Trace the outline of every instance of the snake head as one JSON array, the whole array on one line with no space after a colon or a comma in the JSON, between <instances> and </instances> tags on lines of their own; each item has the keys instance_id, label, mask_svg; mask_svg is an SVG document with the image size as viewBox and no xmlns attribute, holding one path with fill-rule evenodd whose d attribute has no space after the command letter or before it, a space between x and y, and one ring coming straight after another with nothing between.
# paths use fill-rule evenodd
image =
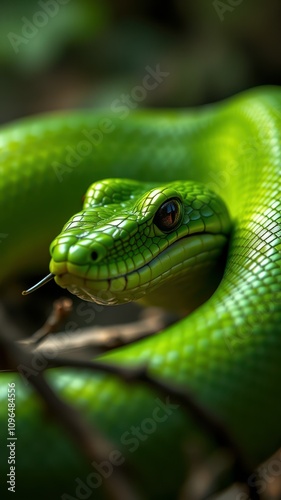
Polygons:
<instances>
[{"instance_id":1,"label":"snake head","mask_svg":"<svg viewBox=\"0 0 281 500\"><path fill-rule=\"evenodd\" d=\"M204 286L197 286L204 279L209 282L215 281L211 271L218 268L231 226L229 216L223 201L202 184L185 181L172 182L165 185L139 182L126 179L108 179L93 184L86 193L83 210L72 217L52 243L50 247L51 258L50 271L55 277L57 284L83 299L109 305L141 300L173 309L184 306L190 310L205 298ZM210 288L210 283L205 289Z\"/></svg>"}]
</instances>

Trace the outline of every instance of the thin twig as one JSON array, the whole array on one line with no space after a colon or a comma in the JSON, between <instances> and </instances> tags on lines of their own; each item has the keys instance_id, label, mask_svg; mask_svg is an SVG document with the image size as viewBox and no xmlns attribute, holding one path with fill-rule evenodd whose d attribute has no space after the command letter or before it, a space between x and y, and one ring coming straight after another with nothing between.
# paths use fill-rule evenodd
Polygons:
<instances>
[{"instance_id":1,"label":"thin twig","mask_svg":"<svg viewBox=\"0 0 281 500\"><path fill-rule=\"evenodd\" d=\"M73 304L72 300L67 298L62 298L54 301L51 313L50 314L45 322L42 327L29 338L30 342L36 344L42 342L42 340L52 333L56 332L61 324L64 322L71 312Z\"/></svg>"}]
</instances>

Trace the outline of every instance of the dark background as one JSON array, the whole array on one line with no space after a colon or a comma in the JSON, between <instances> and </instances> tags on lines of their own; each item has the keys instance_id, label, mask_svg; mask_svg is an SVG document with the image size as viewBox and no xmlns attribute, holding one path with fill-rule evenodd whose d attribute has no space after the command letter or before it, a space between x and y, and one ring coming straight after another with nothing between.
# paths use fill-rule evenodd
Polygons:
<instances>
[{"instance_id":1,"label":"dark background","mask_svg":"<svg viewBox=\"0 0 281 500\"><path fill-rule=\"evenodd\" d=\"M161 70L171 73L155 91L149 92L145 100L138 106L152 107L194 106L221 99L253 86L268 84L280 84L281 78L280 54L281 36L280 22L281 0L201 0L197 1L179 0L165 2L145 0L78 0L1 0L1 32L0 57L1 78L0 82L1 102L0 123L23 116L59 109L101 107L108 106L123 93L129 93L133 87L141 83L147 64L154 68L159 63Z\"/></svg>"}]
</instances>

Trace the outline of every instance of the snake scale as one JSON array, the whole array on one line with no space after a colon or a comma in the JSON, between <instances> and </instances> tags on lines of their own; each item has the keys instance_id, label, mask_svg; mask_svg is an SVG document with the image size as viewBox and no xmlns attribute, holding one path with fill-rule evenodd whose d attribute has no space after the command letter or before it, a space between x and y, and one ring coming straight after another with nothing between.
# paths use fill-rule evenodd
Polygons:
<instances>
[{"instance_id":1,"label":"snake scale","mask_svg":"<svg viewBox=\"0 0 281 500\"><path fill-rule=\"evenodd\" d=\"M204 182L207 190L215 191L227 205L232 223L224 275L214 294L193 312L158 334L109 354L108 360L127 365L145 363L152 374L192 391L196 399L223 421L249 460L257 465L281 445L281 414L280 391L281 361L281 192L280 136L281 132L281 91L274 86L247 91L223 102L191 110L141 110L132 112L125 120L116 113L96 112L72 112L26 119L1 128L0 194L1 280L4 285L22 271L47 269L49 244L70 217L81 209L81 199L92 183L107 178L131 179L164 186L176 181ZM121 457L135 469L146 499L174 499L187 472L186 446L203 433L191 414L187 417L177 405L141 385L129 386L108 375L61 368L48 371L46 377L54 389L66 400L71 402L112 441L117 467ZM89 466L74 445L47 415L31 388L15 373L2 373L0 378L1 480L2 498L7 498L7 386L13 381L16 386L16 498L102 498L103 478L93 466ZM163 297L184 303L182 287L179 294L171 282L160 291ZM94 260L100 257L101 250L90 253ZM170 204L167 214L176 209ZM161 249L166 256L170 249Z\"/></svg>"}]
</instances>

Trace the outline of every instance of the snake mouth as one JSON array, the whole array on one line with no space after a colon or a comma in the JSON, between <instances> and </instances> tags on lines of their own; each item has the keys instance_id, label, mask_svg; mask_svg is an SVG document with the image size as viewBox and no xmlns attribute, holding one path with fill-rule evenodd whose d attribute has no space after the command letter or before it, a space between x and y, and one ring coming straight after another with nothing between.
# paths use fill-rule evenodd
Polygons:
<instances>
[{"instance_id":1,"label":"snake mouth","mask_svg":"<svg viewBox=\"0 0 281 500\"><path fill-rule=\"evenodd\" d=\"M190 272L196 278L196 272L207 264L218 262L227 242L227 236L223 234L197 233L179 239L149 261L143 265L127 273L101 279L90 279L85 276L81 276L81 269L77 266L69 266L69 262L59 263L51 261L50 270L55 276L56 283L81 299L105 305L114 305L139 300L159 287L165 285L185 279Z\"/></svg>"}]
</instances>

